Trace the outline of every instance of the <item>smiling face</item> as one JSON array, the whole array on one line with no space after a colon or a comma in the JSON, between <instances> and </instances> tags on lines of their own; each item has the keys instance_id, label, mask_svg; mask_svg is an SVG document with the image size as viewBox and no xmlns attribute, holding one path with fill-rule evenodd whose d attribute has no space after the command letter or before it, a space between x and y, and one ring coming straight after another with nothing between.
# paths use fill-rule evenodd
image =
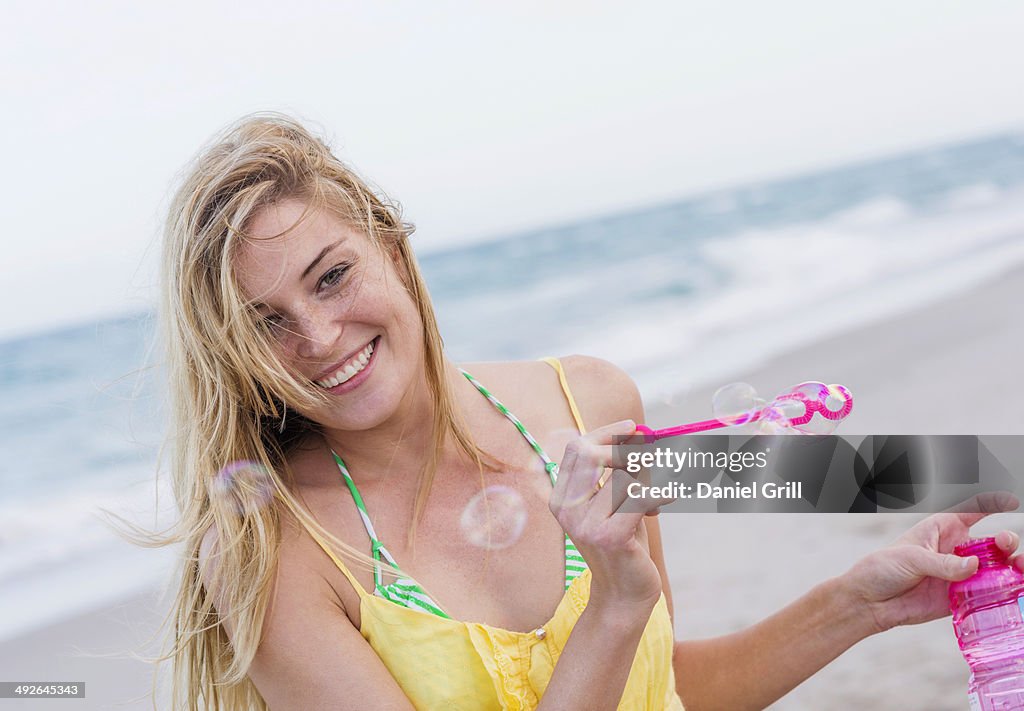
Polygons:
<instances>
[{"instance_id":1,"label":"smiling face","mask_svg":"<svg viewBox=\"0 0 1024 711\"><path fill-rule=\"evenodd\" d=\"M239 242L233 257L234 272L241 289L270 329L280 359L294 374L313 381L329 395L330 405L315 412L300 411L304 416L326 427L344 430L360 430L378 425L397 410L404 396L424 377L423 329L417 305L404 287L392 254L377 247L365 234L326 209L310 211L305 201L289 198L259 209L247 226L245 239Z\"/></svg>"}]
</instances>

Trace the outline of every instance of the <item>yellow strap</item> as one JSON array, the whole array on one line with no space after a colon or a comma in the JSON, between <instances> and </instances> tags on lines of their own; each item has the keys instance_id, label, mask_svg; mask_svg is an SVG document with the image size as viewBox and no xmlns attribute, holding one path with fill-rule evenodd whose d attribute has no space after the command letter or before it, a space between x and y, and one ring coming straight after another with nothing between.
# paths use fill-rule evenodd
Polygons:
<instances>
[{"instance_id":1,"label":"yellow strap","mask_svg":"<svg viewBox=\"0 0 1024 711\"><path fill-rule=\"evenodd\" d=\"M357 580L355 577L328 546L324 539L303 522L301 522L303 526L311 536L322 548L346 577L355 589L361 599L363 595L369 594Z\"/></svg>"},{"instance_id":2,"label":"yellow strap","mask_svg":"<svg viewBox=\"0 0 1024 711\"><path fill-rule=\"evenodd\" d=\"M586 430L577 406L566 379L563 366L558 358L548 356L539 359L551 365L557 372L561 386L564 392L570 408L572 415L581 434L585 434Z\"/></svg>"}]
</instances>

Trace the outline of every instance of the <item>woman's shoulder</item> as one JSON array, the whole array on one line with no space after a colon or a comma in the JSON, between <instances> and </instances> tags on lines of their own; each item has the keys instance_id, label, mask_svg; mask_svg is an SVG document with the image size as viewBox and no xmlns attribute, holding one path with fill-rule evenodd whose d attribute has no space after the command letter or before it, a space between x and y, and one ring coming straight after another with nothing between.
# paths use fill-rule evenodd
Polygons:
<instances>
[{"instance_id":1,"label":"woman's shoulder","mask_svg":"<svg viewBox=\"0 0 1024 711\"><path fill-rule=\"evenodd\" d=\"M643 422L644 414L640 393L632 377L624 369L609 361L598 357L580 354L557 357L563 369L566 384L588 430L609 423L626 419ZM515 393L532 400L552 401L565 398L558 374L552 365L541 360L464 363L460 367L487 384L496 392Z\"/></svg>"}]
</instances>

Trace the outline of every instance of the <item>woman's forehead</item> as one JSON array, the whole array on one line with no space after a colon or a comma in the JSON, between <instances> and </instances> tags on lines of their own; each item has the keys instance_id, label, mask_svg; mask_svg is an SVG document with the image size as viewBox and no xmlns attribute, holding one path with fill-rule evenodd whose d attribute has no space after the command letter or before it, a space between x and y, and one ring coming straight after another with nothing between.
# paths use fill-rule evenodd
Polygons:
<instances>
[{"instance_id":1,"label":"woman's forehead","mask_svg":"<svg viewBox=\"0 0 1024 711\"><path fill-rule=\"evenodd\" d=\"M306 203L296 200L286 200L263 207L252 217L234 251L233 262L237 278L248 298L258 298L256 294L267 294L275 283L299 283L330 258L342 254L361 253L369 243L366 236L329 210L309 207Z\"/></svg>"},{"instance_id":2,"label":"woman's forehead","mask_svg":"<svg viewBox=\"0 0 1024 711\"><path fill-rule=\"evenodd\" d=\"M355 229L351 224L329 208L314 206L297 199L286 199L259 208L247 222L244 232L247 240L269 245L277 249L284 247L293 250L318 240L336 240L342 238L349 240L358 240L365 237L360 230Z\"/></svg>"}]
</instances>

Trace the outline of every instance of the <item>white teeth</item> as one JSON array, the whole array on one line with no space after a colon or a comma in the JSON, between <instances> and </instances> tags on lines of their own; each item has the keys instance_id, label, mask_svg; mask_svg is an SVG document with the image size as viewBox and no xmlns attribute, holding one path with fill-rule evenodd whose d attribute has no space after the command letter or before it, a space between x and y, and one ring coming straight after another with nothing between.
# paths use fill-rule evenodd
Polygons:
<instances>
[{"instance_id":1,"label":"white teeth","mask_svg":"<svg viewBox=\"0 0 1024 711\"><path fill-rule=\"evenodd\" d=\"M326 388L332 388L348 380L363 369L369 361L373 351L373 344L372 342L332 376L330 378L316 381L317 385Z\"/></svg>"}]
</instances>

